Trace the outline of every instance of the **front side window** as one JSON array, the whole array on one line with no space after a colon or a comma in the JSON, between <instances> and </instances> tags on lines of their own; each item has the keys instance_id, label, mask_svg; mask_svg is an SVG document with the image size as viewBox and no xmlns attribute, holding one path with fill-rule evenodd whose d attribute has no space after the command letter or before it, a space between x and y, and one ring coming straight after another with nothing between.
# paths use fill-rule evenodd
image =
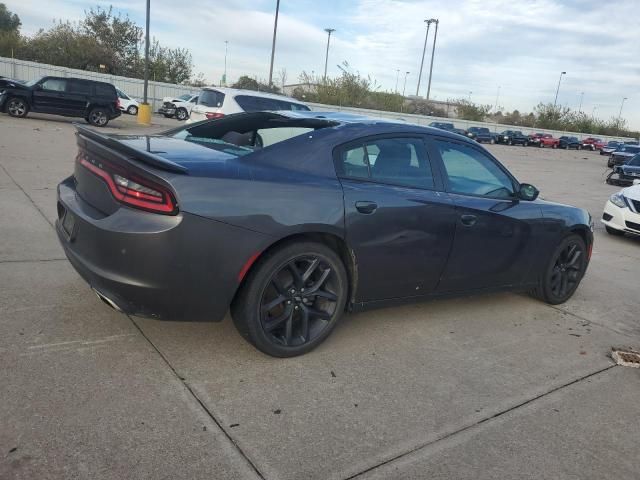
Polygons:
<instances>
[{"instance_id":1,"label":"front side window","mask_svg":"<svg viewBox=\"0 0 640 480\"><path fill-rule=\"evenodd\" d=\"M95 92L95 96L116 99L117 95L115 89L112 85L104 83L94 83Z\"/></svg>"},{"instance_id":2,"label":"front side window","mask_svg":"<svg viewBox=\"0 0 640 480\"><path fill-rule=\"evenodd\" d=\"M448 179L450 191L461 194L477 195L498 198L512 198L514 191L513 184L509 176L498 166L496 162L487 155L473 147L437 139L435 143L440 153Z\"/></svg>"},{"instance_id":3,"label":"front side window","mask_svg":"<svg viewBox=\"0 0 640 480\"><path fill-rule=\"evenodd\" d=\"M412 187L433 189L435 185L431 167L423 142L418 138L400 138L389 138L375 139L344 150L341 154L338 169L340 175L355 178L367 179L381 183Z\"/></svg>"},{"instance_id":4,"label":"front side window","mask_svg":"<svg viewBox=\"0 0 640 480\"><path fill-rule=\"evenodd\" d=\"M42 83L42 89L52 91L64 92L66 88L67 81L63 79L53 78L49 78Z\"/></svg>"}]
</instances>

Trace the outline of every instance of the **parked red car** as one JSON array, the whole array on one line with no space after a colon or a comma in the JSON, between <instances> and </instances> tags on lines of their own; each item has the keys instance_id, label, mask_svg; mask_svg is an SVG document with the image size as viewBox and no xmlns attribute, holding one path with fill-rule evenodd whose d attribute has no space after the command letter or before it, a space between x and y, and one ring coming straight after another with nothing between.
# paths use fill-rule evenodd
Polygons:
<instances>
[{"instance_id":1,"label":"parked red car","mask_svg":"<svg viewBox=\"0 0 640 480\"><path fill-rule=\"evenodd\" d=\"M558 148L559 144L559 139L555 138L550 134L543 134L540 138L539 136L539 141L538 146L541 148L546 147L550 147L554 149Z\"/></svg>"},{"instance_id":2,"label":"parked red car","mask_svg":"<svg viewBox=\"0 0 640 480\"><path fill-rule=\"evenodd\" d=\"M582 144L583 148L589 149L593 151L597 150L601 150L603 148L607 145L607 143L600 139L592 137L589 137L582 140Z\"/></svg>"}]
</instances>

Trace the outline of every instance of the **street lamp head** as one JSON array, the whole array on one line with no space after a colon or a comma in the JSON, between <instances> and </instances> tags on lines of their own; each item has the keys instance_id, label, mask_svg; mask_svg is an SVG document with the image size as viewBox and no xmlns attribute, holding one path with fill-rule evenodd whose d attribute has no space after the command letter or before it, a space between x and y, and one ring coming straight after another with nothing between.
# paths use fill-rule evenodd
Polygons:
<instances>
[{"instance_id":1,"label":"street lamp head","mask_svg":"<svg viewBox=\"0 0 640 480\"><path fill-rule=\"evenodd\" d=\"M561 74L563 75L567 73L566 71L562 71Z\"/></svg>"},{"instance_id":2,"label":"street lamp head","mask_svg":"<svg viewBox=\"0 0 640 480\"><path fill-rule=\"evenodd\" d=\"M336 30L332 28L325 28L324 31L328 33L329 34L330 34Z\"/></svg>"}]
</instances>

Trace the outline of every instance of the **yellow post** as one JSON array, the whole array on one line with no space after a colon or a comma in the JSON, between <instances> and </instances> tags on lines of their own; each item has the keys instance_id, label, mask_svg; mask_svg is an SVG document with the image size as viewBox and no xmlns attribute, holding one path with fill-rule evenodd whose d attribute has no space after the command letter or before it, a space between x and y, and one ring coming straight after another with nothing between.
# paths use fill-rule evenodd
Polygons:
<instances>
[{"instance_id":1,"label":"yellow post","mask_svg":"<svg viewBox=\"0 0 640 480\"><path fill-rule=\"evenodd\" d=\"M141 103L138 108L137 121L138 124L147 125L151 125L151 105L147 104Z\"/></svg>"}]
</instances>

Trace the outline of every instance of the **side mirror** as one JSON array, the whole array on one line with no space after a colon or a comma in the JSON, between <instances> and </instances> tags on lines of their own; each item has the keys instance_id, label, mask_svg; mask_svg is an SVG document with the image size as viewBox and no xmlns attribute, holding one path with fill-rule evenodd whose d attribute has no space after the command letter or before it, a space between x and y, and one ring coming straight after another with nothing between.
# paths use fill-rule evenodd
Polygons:
<instances>
[{"instance_id":1,"label":"side mirror","mask_svg":"<svg viewBox=\"0 0 640 480\"><path fill-rule=\"evenodd\" d=\"M539 190L531 184L522 183L518 193L518 197L523 200L529 201L533 201L537 198L539 194Z\"/></svg>"},{"instance_id":2,"label":"side mirror","mask_svg":"<svg viewBox=\"0 0 640 480\"><path fill-rule=\"evenodd\" d=\"M37 84L33 86L34 90L42 90L43 88L41 84Z\"/></svg>"}]
</instances>

